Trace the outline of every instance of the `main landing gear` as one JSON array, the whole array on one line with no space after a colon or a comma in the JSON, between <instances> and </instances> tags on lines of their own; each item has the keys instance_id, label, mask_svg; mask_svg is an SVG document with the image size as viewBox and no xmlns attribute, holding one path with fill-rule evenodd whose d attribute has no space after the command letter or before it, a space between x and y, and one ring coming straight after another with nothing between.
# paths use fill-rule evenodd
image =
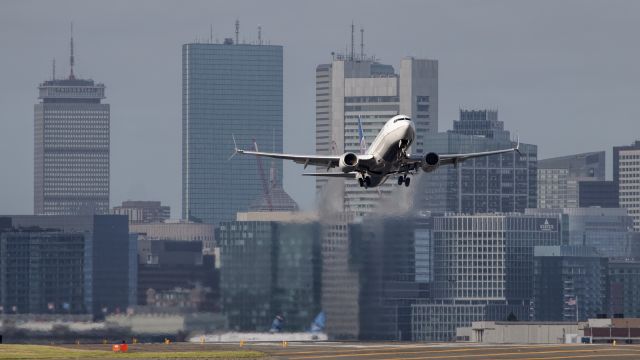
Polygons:
<instances>
[{"instance_id":1,"label":"main landing gear","mask_svg":"<svg viewBox=\"0 0 640 360\"><path fill-rule=\"evenodd\" d=\"M371 186L371 179L369 176L365 176L363 177L359 177L358 180L360 187L362 187L367 188Z\"/></svg>"},{"instance_id":2,"label":"main landing gear","mask_svg":"<svg viewBox=\"0 0 640 360\"><path fill-rule=\"evenodd\" d=\"M401 175L401 176L398 177L398 185L402 185L404 182L404 184L407 188L410 184L411 177L410 179L410 177Z\"/></svg>"}]
</instances>

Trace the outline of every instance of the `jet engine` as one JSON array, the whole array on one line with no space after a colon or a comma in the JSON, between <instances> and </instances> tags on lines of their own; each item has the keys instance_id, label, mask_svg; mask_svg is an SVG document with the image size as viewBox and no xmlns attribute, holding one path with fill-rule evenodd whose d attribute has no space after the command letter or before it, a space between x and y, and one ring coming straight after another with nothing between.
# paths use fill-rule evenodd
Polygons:
<instances>
[{"instance_id":1,"label":"jet engine","mask_svg":"<svg viewBox=\"0 0 640 360\"><path fill-rule=\"evenodd\" d=\"M354 153L349 152L344 154L340 157L339 166L342 171L346 173L355 170L357 166L359 161L358 156Z\"/></svg>"},{"instance_id":2,"label":"jet engine","mask_svg":"<svg viewBox=\"0 0 640 360\"><path fill-rule=\"evenodd\" d=\"M440 159L438 154L431 152L427 154L426 153L422 166L422 170L426 172L430 172L433 171L438 168Z\"/></svg>"}]
</instances>

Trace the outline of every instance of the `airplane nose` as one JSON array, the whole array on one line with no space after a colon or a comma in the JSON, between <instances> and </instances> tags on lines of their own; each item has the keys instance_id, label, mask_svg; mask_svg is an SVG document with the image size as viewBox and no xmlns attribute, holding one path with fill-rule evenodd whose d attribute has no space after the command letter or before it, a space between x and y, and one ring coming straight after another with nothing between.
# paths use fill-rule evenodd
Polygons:
<instances>
[{"instance_id":1,"label":"airplane nose","mask_svg":"<svg viewBox=\"0 0 640 360\"><path fill-rule=\"evenodd\" d=\"M406 121L406 124L402 124L405 126L404 131L405 138L406 137L412 135L416 132L415 131L413 127L413 125L410 121Z\"/></svg>"}]
</instances>

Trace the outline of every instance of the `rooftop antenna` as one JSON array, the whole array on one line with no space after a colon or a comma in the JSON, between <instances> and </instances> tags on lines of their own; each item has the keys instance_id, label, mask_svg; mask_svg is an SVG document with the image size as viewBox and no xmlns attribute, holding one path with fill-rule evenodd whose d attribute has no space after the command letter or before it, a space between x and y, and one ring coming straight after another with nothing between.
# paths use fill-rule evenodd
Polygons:
<instances>
[{"instance_id":1,"label":"rooftop antenna","mask_svg":"<svg viewBox=\"0 0 640 360\"><path fill-rule=\"evenodd\" d=\"M53 58L52 65L52 80L56 80L56 67L55 58Z\"/></svg>"},{"instance_id":2,"label":"rooftop antenna","mask_svg":"<svg viewBox=\"0 0 640 360\"><path fill-rule=\"evenodd\" d=\"M261 45L262 45L262 29L261 25L258 25L258 44Z\"/></svg>"},{"instance_id":3,"label":"rooftop antenna","mask_svg":"<svg viewBox=\"0 0 640 360\"><path fill-rule=\"evenodd\" d=\"M210 44L213 43L213 26L214 25L210 24L210 35L209 42Z\"/></svg>"},{"instance_id":4,"label":"rooftop antenna","mask_svg":"<svg viewBox=\"0 0 640 360\"><path fill-rule=\"evenodd\" d=\"M236 19L235 24L235 43L238 44L239 44L239 19Z\"/></svg>"},{"instance_id":5,"label":"rooftop antenna","mask_svg":"<svg viewBox=\"0 0 640 360\"><path fill-rule=\"evenodd\" d=\"M352 20L351 29L351 45L350 60L353 61L354 59L354 29L355 29L353 21Z\"/></svg>"},{"instance_id":6,"label":"rooftop antenna","mask_svg":"<svg viewBox=\"0 0 640 360\"><path fill-rule=\"evenodd\" d=\"M74 70L73 72L74 62L74 52L73 33L73 22L71 22L71 29L70 48L70 71L69 80L73 80L75 79Z\"/></svg>"},{"instance_id":7,"label":"rooftop antenna","mask_svg":"<svg viewBox=\"0 0 640 360\"><path fill-rule=\"evenodd\" d=\"M363 61L364 59L364 30L361 26L360 33L361 37L360 48L360 56Z\"/></svg>"}]
</instances>

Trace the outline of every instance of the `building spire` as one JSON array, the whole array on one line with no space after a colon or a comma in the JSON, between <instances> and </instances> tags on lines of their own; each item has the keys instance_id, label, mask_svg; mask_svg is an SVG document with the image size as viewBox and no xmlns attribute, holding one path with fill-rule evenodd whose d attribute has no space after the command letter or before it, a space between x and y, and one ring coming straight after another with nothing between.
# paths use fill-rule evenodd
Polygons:
<instances>
[{"instance_id":1,"label":"building spire","mask_svg":"<svg viewBox=\"0 0 640 360\"><path fill-rule=\"evenodd\" d=\"M52 63L52 80L56 80L56 67L55 58L53 58Z\"/></svg>"},{"instance_id":2,"label":"building spire","mask_svg":"<svg viewBox=\"0 0 640 360\"><path fill-rule=\"evenodd\" d=\"M70 47L70 71L69 80L73 80L75 79L74 70L73 72L74 62L74 52L73 33L73 22L71 22L71 28Z\"/></svg>"}]
</instances>

